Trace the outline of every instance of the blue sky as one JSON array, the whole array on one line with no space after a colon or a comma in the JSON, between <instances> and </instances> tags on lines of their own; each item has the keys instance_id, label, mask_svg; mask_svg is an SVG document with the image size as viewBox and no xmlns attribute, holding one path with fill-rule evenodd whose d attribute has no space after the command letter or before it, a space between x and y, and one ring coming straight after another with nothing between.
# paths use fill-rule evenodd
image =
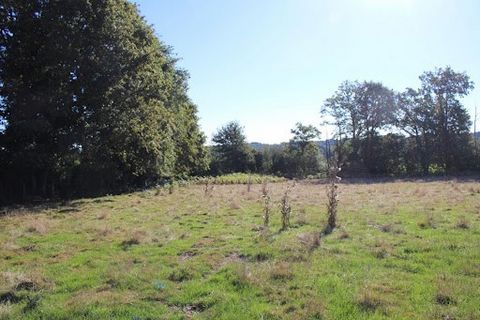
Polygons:
<instances>
[{"instance_id":1,"label":"blue sky","mask_svg":"<svg viewBox=\"0 0 480 320\"><path fill-rule=\"evenodd\" d=\"M478 87L463 101L473 116L474 104L480 104L480 1L476 0L216 0L137 0L140 10L148 23L152 24L161 40L174 47L174 52L181 58L180 65L191 73L189 97L198 105L201 127L209 138L222 125L231 120L237 120L244 126L248 140L269 143L287 141L290 137L290 130L297 121L316 125L320 124L319 110L324 100L332 94L343 80L371 80L380 81L395 90L419 86L418 76L424 71L449 65L456 71L466 71ZM324 137L331 130L323 128Z\"/></svg>"}]
</instances>

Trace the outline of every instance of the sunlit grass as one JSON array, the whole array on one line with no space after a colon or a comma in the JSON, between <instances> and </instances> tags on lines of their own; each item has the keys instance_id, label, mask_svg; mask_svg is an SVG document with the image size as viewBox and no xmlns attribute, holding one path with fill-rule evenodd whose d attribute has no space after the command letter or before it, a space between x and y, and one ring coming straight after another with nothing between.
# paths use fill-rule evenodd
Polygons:
<instances>
[{"instance_id":1,"label":"sunlit grass","mask_svg":"<svg viewBox=\"0 0 480 320\"><path fill-rule=\"evenodd\" d=\"M286 181L286 179L282 177L276 177L278 176L256 174L240 173L234 173L230 174L221 175L216 177L210 177L198 178L196 181L203 183L207 180L213 183L218 184L246 184L250 183L257 184L263 183L265 180L271 183L282 182Z\"/></svg>"},{"instance_id":2,"label":"sunlit grass","mask_svg":"<svg viewBox=\"0 0 480 320\"><path fill-rule=\"evenodd\" d=\"M480 319L480 194L471 190L478 190L478 182L406 182L343 184L339 187L338 228L318 242L315 236L326 224L325 184L299 183L290 192L291 227L281 233L280 200L289 183L270 184L273 207L268 229L263 228L262 184L254 184L248 193L246 184L216 185L207 195L202 185L192 184L174 189L171 194L154 190L118 196L78 200L61 207L12 210L0 219L0 319L330 319Z\"/></svg>"}]
</instances>

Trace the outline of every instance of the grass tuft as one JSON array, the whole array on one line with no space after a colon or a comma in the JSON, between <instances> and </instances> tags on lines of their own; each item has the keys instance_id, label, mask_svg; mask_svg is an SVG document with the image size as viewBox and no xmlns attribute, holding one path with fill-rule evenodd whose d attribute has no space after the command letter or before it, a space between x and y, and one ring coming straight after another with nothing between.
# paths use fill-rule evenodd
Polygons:
<instances>
[{"instance_id":1,"label":"grass tuft","mask_svg":"<svg viewBox=\"0 0 480 320\"><path fill-rule=\"evenodd\" d=\"M121 246L123 250L127 250L129 248L134 245L138 245L140 244L140 240L137 238L133 237L127 240L124 240L121 244Z\"/></svg>"},{"instance_id":2,"label":"grass tuft","mask_svg":"<svg viewBox=\"0 0 480 320\"><path fill-rule=\"evenodd\" d=\"M420 228L425 229L429 229L427 228L434 229L436 228L436 224L432 213L428 212L430 213L427 213L425 218L424 220L419 222L418 225Z\"/></svg>"},{"instance_id":3,"label":"grass tuft","mask_svg":"<svg viewBox=\"0 0 480 320\"><path fill-rule=\"evenodd\" d=\"M364 287L359 295L357 299L357 303L362 310L366 312L374 312L380 309L384 309L384 302L380 294L369 287Z\"/></svg>"},{"instance_id":4,"label":"grass tuft","mask_svg":"<svg viewBox=\"0 0 480 320\"><path fill-rule=\"evenodd\" d=\"M12 319L12 311L13 309L11 304L9 303L3 303L1 304L0 305L0 320L5 320Z\"/></svg>"},{"instance_id":5,"label":"grass tuft","mask_svg":"<svg viewBox=\"0 0 480 320\"><path fill-rule=\"evenodd\" d=\"M344 229L340 232L340 233L338 237L340 240L349 239L351 237L349 233Z\"/></svg>"},{"instance_id":6,"label":"grass tuft","mask_svg":"<svg viewBox=\"0 0 480 320\"><path fill-rule=\"evenodd\" d=\"M178 282L182 282L187 281L193 279L193 275L190 271L185 268L181 267L174 270L169 274L168 279L171 281Z\"/></svg>"},{"instance_id":7,"label":"grass tuft","mask_svg":"<svg viewBox=\"0 0 480 320\"><path fill-rule=\"evenodd\" d=\"M275 264L274 264L272 268L271 267L270 275L271 279L276 280L292 280L294 276L294 275L291 269L291 265L287 262L279 262Z\"/></svg>"},{"instance_id":8,"label":"grass tuft","mask_svg":"<svg viewBox=\"0 0 480 320\"><path fill-rule=\"evenodd\" d=\"M468 229L470 228L470 224L469 222L465 216L460 216L456 224L456 227L460 229Z\"/></svg>"},{"instance_id":9,"label":"grass tuft","mask_svg":"<svg viewBox=\"0 0 480 320\"><path fill-rule=\"evenodd\" d=\"M282 197L280 206L281 220L281 231L283 231L287 230L290 226L290 217L292 209L291 210L290 200L290 196L289 194L293 186L287 186L287 187Z\"/></svg>"},{"instance_id":10,"label":"grass tuft","mask_svg":"<svg viewBox=\"0 0 480 320\"><path fill-rule=\"evenodd\" d=\"M449 305L453 305L456 304L456 300L454 297L454 295L452 287L452 280L447 275L443 274L438 277L437 284L437 291L435 295L435 299L434 299L437 304L445 306Z\"/></svg>"},{"instance_id":11,"label":"grass tuft","mask_svg":"<svg viewBox=\"0 0 480 320\"><path fill-rule=\"evenodd\" d=\"M46 234L48 232L48 228L46 223L44 221L40 220L35 220L34 222L33 220L27 228L27 232L32 233L34 233L42 235Z\"/></svg>"},{"instance_id":12,"label":"grass tuft","mask_svg":"<svg viewBox=\"0 0 480 320\"><path fill-rule=\"evenodd\" d=\"M321 238L321 236L319 232L309 232L311 233L300 234L298 237L301 244L305 247L306 251L310 253L316 249L320 246Z\"/></svg>"}]
</instances>

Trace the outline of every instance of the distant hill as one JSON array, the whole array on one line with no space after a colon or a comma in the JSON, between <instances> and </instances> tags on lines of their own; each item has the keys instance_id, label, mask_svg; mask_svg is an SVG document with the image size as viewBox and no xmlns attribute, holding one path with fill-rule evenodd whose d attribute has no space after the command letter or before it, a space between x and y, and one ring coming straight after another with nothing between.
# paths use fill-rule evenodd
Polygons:
<instances>
[{"instance_id":1,"label":"distant hill","mask_svg":"<svg viewBox=\"0 0 480 320\"><path fill-rule=\"evenodd\" d=\"M288 144L288 142L284 142L276 144L268 144L257 142L252 142L248 144L256 151L261 152L266 149L273 150L277 150ZM318 144L318 145L321 151L324 153L328 143L331 147L335 144L335 140L329 140L324 140L315 142Z\"/></svg>"},{"instance_id":2,"label":"distant hill","mask_svg":"<svg viewBox=\"0 0 480 320\"><path fill-rule=\"evenodd\" d=\"M267 144L259 142L252 142L248 144L256 151L261 152L266 149L268 149L273 150L283 148L281 147L285 145L289 142L284 142L276 144ZM321 151L324 153L328 142L331 146L335 145L335 140L329 139L331 140L325 140L317 141L318 146L319 146ZM480 131L473 134L478 139L480 139Z\"/></svg>"},{"instance_id":3,"label":"distant hill","mask_svg":"<svg viewBox=\"0 0 480 320\"><path fill-rule=\"evenodd\" d=\"M268 144L257 142L253 142L248 144L256 151L261 152L265 150L266 149L278 149L287 143L273 144Z\"/></svg>"}]
</instances>

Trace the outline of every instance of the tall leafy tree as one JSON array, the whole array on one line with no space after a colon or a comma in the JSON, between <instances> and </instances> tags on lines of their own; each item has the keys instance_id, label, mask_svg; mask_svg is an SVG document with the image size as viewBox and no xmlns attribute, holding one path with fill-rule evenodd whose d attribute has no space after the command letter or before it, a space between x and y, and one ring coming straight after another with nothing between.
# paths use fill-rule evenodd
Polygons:
<instances>
[{"instance_id":1,"label":"tall leafy tree","mask_svg":"<svg viewBox=\"0 0 480 320\"><path fill-rule=\"evenodd\" d=\"M301 178L311 175L317 174L320 170L320 155L318 143L314 140L320 137L320 131L312 125L304 125L301 123L297 123L291 131L293 137L290 141L286 150L288 155L289 163L288 169L289 175Z\"/></svg>"},{"instance_id":2,"label":"tall leafy tree","mask_svg":"<svg viewBox=\"0 0 480 320\"><path fill-rule=\"evenodd\" d=\"M357 100L358 88L360 84L358 82L344 81L338 88L332 96L326 100L322 107L321 112L324 116L329 116L332 120L329 122L337 127L337 139L342 141L336 146L342 149L337 151L339 151L340 161L345 161L347 157L352 158L357 158L360 146L360 141L363 130L360 121L360 112ZM346 154L345 145L342 143L344 139L349 139L351 146L351 150L348 156Z\"/></svg>"},{"instance_id":3,"label":"tall leafy tree","mask_svg":"<svg viewBox=\"0 0 480 320\"><path fill-rule=\"evenodd\" d=\"M362 129L362 136L361 153L364 165L370 172L374 171L376 155L374 151L375 144L380 131L394 124L394 114L396 107L394 96L394 92L380 83L374 82L364 82L358 86L356 98L358 104L360 119L360 126Z\"/></svg>"},{"instance_id":4,"label":"tall leafy tree","mask_svg":"<svg viewBox=\"0 0 480 320\"><path fill-rule=\"evenodd\" d=\"M220 128L214 135L212 139L215 145L213 147L213 160L212 167L216 173L221 173L244 172L250 171L254 162L252 150L247 143L243 128L237 121L232 121Z\"/></svg>"},{"instance_id":5,"label":"tall leafy tree","mask_svg":"<svg viewBox=\"0 0 480 320\"><path fill-rule=\"evenodd\" d=\"M393 91L387 88L380 83L374 82L347 82L342 83L332 97L328 98L325 102L322 108L322 114L331 117L338 130L339 139L346 139L349 143L347 144L342 141L336 145L337 148L344 148L344 150L337 150L340 156L339 162L347 161L353 170L359 170L359 166L366 166L367 169L371 168L373 146L375 138L381 130L394 123L395 100Z\"/></svg>"},{"instance_id":6,"label":"tall leafy tree","mask_svg":"<svg viewBox=\"0 0 480 320\"><path fill-rule=\"evenodd\" d=\"M410 150L410 159L408 162L408 171L411 173L421 173L425 175L429 173L429 168L433 160L433 147L435 136L434 114L432 109L425 105L424 98L420 91L408 88L403 92L397 95L398 104L397 117L397 127L409 136L412 141L413 146Z\"/></svg>"},{"instance_id":7,"label":"tall leafy tree","mask_svg":"<svg viewBox=\"0 0 480 320\"><path fill-rule=\"evenodd\" d=\"M471 156L471 149L469 144L470 138L470 134L469 129L471 124L469 114L461 102L460 99L466 95L474 88L474 84L470 79L467 74L456 72L447 66L446 68L440 68L433 71L423 73L420 77L422 84L421 88L422 102L425 109L430 111L433 116L434 123L433 127L435 138L435 149L436 161L448 172L455 170L463 169L466 163L465 159Z\"/></svg>"},{"instance_id":8,"label":"tall leafy tree","mask_svg":"<svg viewBox=\"0 0 480 320\"><path fill-rule=\"evenodd\" d=\"M74 153L75 130L78 124L79 116L74 107L74 97L71 92L72 64L75 49L68 45L77 40L72 31L76 26L71 26L77 21L79 4L73 3L65 12L65 16L60 14L57 1L50 4L46 1L36 0L32 1L4 1L0 9L2 21L1 25L0 92L3 113L6 124L4 144L10 159L11 169L18 178L17 185L21 185L22 193L27 193L26 184L30 184L30 189L41 189L45 195L47 191L47 182L52 190L58 178L66 173L64 169L72 165L72 157Z\"/></svg>"},{"instance_id":9,"label":"tall leafy tree","mask_svg":"<svg viewBox=\"0 0 480 320\"><path fill-rule=\"evenodd\" d=\"M132 185L140 185L166 177L190 174L203 170L206 164L203 134L199 130L195 107L187 96L187 73L177 68L169 48L158 40L152 28L141 18L135 5L124 0L6 1L1 4L0 80L1 112L6 125L2 147L8 155L14 171L18 172L23 188L32 193L55 193L55 185L62 185L64 189L109 191L122 189Z\"/></svg>"}]
</instances>

